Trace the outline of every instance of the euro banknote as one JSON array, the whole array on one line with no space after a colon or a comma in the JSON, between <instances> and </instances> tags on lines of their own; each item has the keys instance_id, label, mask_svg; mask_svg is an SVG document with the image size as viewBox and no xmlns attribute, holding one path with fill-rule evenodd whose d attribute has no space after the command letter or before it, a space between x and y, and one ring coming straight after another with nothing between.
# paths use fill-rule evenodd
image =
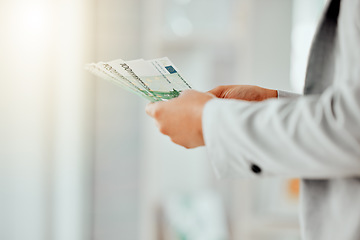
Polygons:
<instances>
[{"instance_id":1,"label":"euro banknote","mask_svg":"<svg viewBox=\"0 0 360 240\"><path fill-rule=\"evenodd\" d=\"M125 61L121 59L105 62L91 63L86 65L87 70L101 78L109 81L123 88L152 102L159 101L165 101L177 97L184 90L191 89L191 87L181 74L178 69L167 57L148 60L140 59L129 61Z\"/></svg>"}]
</instances>

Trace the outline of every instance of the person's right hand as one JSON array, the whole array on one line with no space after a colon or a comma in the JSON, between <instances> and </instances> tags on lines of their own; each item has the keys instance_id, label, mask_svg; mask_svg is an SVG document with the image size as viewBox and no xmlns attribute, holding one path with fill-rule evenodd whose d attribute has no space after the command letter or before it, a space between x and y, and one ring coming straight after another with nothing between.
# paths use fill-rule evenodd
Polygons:
<instances>
[{"instance_id":1,"label":"person's right hand","mask_svg":"<svg viewBox=\"0 0 360 240\"><path fill-rule=\"evenodd\" d=\"M256 86L246 85L225 85L223 86L219 86L209 91L209 93L213 94L214 95L218 98L235 99L249 101L262 101L271 98L277 98L277 91L275 90L267 89Z\"/></svg>"}]
</instances>

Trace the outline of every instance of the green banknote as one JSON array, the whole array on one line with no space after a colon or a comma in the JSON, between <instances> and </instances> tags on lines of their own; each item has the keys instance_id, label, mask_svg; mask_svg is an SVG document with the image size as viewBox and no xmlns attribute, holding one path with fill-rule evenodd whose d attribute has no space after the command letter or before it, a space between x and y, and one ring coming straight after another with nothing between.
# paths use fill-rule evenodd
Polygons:
<instances>
[{"instance_id":1,"label":"green banknote","mask_svg":"<svg viewBox=\"0 0 360 240\"><path fill-rule=\"evenodd\" d=\"M107 62L101 62L88 64L86 67L87 70L101 78L117 84L126 90L138 95L152 102L167 100L178 97L182 90L191 89L189 84L180 73L173 63L166 57L163 58L148 60L141 59L129 61L124 61L120 59Z\"/></svg>"}]
</instances>

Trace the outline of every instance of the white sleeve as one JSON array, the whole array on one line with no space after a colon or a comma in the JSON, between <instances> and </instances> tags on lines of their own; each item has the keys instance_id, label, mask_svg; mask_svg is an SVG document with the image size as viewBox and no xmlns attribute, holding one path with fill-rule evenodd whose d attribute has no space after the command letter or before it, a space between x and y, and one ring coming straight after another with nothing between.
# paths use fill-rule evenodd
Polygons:
<instances>
[{"instance_id":1,"label":"white sleeve","mask_svg":"<svg viewBox=\"0 0 360 240\"><path fill-rule=\"evenodd\" d=\"M278 96L278 98L293 98L302 96L303 95L291 92L281 90L277 90Z\"/></svg>"},{"instance_id":2,"label":"white sleeve","mask_svg":"<svg viewBox=\"0 0 360 240\"><path fill-rule=\"evenodd\" d=\"M277 175L293 177L320 178L355 176L360 176L360 78L352 83L347 83L336 89L331 87L321 95L292 98L274 99L256 103L237 100L213 99L205 105L203 113L203 132L207 151L216 173L219 177L238 176L266 176Z\"/></svg>"}]
</instances>

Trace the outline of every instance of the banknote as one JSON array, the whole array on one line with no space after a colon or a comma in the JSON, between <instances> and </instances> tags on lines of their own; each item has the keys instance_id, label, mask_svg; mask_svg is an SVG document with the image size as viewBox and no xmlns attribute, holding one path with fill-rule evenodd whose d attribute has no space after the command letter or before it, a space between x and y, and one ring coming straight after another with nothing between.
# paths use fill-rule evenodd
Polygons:
<instances>
[{"instance_id":1,"label":"banknote","mask_svg":"<svg viewBox=\"0 0 360 240\"><path fill-rule=\"evenodd\" d=\"M126 61L119 59L107 62L102 62L87 64L86 69L99 77L114 83L129 91L145 98L153 102L158 101L165 101L177 97L184 90L192 88L184 78L175 65L166 57L149 60L139 59L130 61Z\"/></svg>"},{"instance_id":2,"label":"banknote","mask_svg":"<svg viewBox=\"0 0 360 240\"><path fill-rule=\"evenodd\" d=\"M144 87L139 83L132 78L132 76L128 75L126 71L122 68L114 68L108 63L103 62L88 64L86 67L87 70L101 78L107 80L120 86L126 90L146 98L151 101L159 100L158 99L154 99L152 94L148 93ZM113 66L117 66L119 64L113 64ZM124 62L120 60L116 62Z\"/></svg>"},{"instance_id":3,"label":"banknote","mask_svg":"<svg viewBox=\"0 0 360 240\"><path fill-rule=\"evenodd\" d=\"M181 75L175 65L166 57L162 58L149 60L149 61L162 75L164 77L170 82L176 86L180 89L187 89L191 88L190 86Z\"/></svg>"}]
</instances>

